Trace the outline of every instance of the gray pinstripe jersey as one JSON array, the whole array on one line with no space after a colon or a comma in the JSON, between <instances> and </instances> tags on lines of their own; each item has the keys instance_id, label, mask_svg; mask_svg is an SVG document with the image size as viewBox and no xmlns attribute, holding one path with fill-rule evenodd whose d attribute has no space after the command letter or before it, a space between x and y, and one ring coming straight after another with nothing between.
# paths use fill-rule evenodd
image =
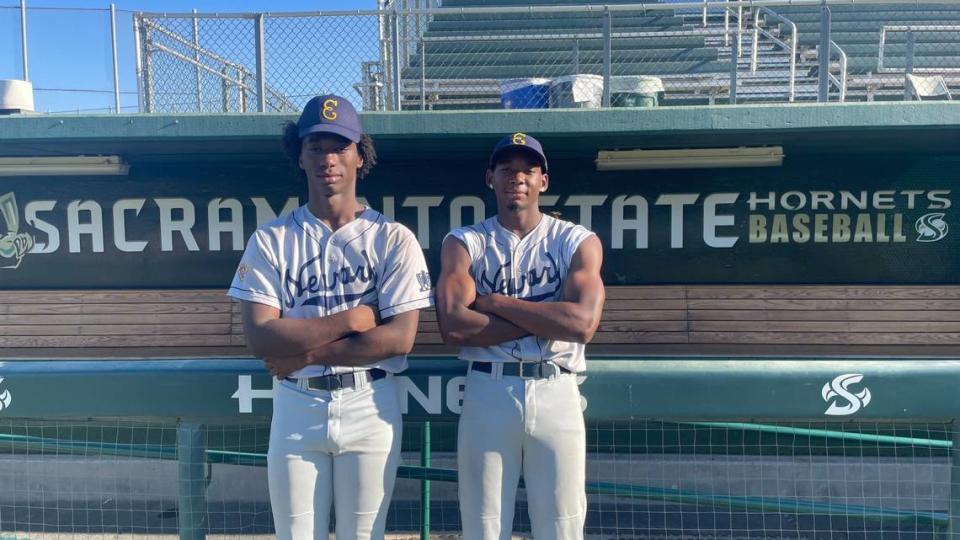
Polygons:
<instances>
[{"instance_id":1,"label":"gray pinstripe jersey","mask_svg":"<svg viewBox=\"0 0 960 540\"><path fill-rule=\"evenodd\" d=\"M355 220L335 231L314 216L305 205L291 213L261 226L250 238L228 293L231 297L276 307L285 318L316 318L334 314L362 304L377 305L382 318L433 305L431 282L422 250L409 229L368 208ZM294 378L355 371L348 367L308 366L292 374ZM400 356L383 360L374 366L396 373L406 369L406 357Z\"/></svg>"},{"instance_id":2,"label":"gray pinstripe jersey","mask_svg":"<svg viewBox=\"0 0 960 540\"><path fill-rule=\"evenodd\" d=\"M572 258L582 241L594 233L579 225L544 215L540 223L522 239L500 225L495 216L473 226L459 228L449 233L465 245L472 261L471 272L479 295L497 293L536 302L562 301L562 285L569 271ZM583 371L585 367L583 344L529 336L490 347L462 347L459 355L462 360L493 362L552 361L575 372Z\"/></svg>"}]
</instances>

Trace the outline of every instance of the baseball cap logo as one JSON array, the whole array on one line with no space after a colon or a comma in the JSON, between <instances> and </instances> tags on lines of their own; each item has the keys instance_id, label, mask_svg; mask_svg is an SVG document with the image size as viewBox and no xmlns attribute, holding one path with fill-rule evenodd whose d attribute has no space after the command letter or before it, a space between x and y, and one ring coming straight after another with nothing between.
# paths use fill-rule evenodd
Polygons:
<instances>
[{"instance_id":1,"label":"baseball cap logo","mask_svg":"<svg viewBox=\"0 0 960 540\"><path fill-rule=\"evenodd\" d=\"M512 140L512 144L522 145L527 145L526 138L526 134L518 132L513 135Z\"/></svg>"},{"instance_id":2,"label":"baseball cap logo","mask_svg":"<svg viewBox=\"0 0 960 540\"><path fill-rule=\"evenodd\" d=\"M336 108L339 106L338 100L332 98L326 99L323 103L322 113L323 118L331 121L336 120L337 116Z\"/></svg>"}]
</instances>

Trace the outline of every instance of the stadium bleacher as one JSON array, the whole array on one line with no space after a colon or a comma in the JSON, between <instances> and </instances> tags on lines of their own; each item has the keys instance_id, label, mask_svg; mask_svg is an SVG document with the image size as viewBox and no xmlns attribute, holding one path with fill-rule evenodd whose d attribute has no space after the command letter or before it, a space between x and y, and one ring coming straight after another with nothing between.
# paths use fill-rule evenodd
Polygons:
<instances>
[{"instance_id":1,"label":"stadium bleacher","mask_svg":"<svg viewBox=\"0 0 960 540\"><path fill-rule=\"evenodd\" d=\"M660 104L673 105L725 102L730 100L731 71L736 57L736 102L816 101L818 96L820 8L816 6L786 6L768 9L796 24L797 36L793 97L789 96L792 33L788 25L755 10L728 11L713 6L704 18L701 10L681 11L670 9L616 11L611 19L613 75L643 75L661 77L666 88ZM498 82L505 79L603 73L603 11L594 7L582 11L547 13L518 10L492 14L470 12L436 14L401 70L404 108L448 109L453 108L500 108ZM847 100L903 99L908 50L907 32L889 28L895 26L924 27L913 33L912 69L917 72L944 72L951 85L950 67L960 72L960 67L960 4L879 5L833 5L831 38L847 56ZM582 0L445 0L441 8L558 6L566 8L589 5ZM839 100L839 88L835 83L830 89L830 100ZM738 17L741 30L739 52L736 45ZM834 60L831 72L839 79L839 66ZM754 44L753 26L762 28ZM930 26L949 26L943 31L930 31ZM607 5L635 3L627 0L618 0ZM880 42L883 28L890 29ZM883 63L878 63L883 46Z\"/></svg>"}]
</instances>

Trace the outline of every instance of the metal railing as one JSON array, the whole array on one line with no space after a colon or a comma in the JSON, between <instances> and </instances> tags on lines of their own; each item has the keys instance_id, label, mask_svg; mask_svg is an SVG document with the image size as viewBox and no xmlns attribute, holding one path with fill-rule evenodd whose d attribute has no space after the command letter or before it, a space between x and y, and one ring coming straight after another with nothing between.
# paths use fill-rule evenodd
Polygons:
<instances>
[{"instance_id":1,"label":"metal railing","mask_svg":"<svg viewBox=\"0 0 960 540\"><path fill-rule=\"evenodd\" d=\"M796 95L796 70L797 50L799 39L796 23L764 6L756 10L754 18L751 71L756 73L758 60L759 38L761 34L767 39L789 53L788 102L794 102ZM771 32L761 27L761 15L777 21L786 26L790 32L790 39L788 43L776 36Z\"/></svg>"},{"instance_id":2,"label":"metal railing","mask_svg":"<svg viewBox=\"0 0 960 540\"><path fill-rule=\"evenodd\" d=\"M952 36L955 43L960 43L960 25L885 25L881 30L879 45L877 68L877 73L899 73L910 72L917 68L912 65L914 58L915 35L923 33L942 33ZM884 62L887 36L892 33L907 33L907 44L905 56L905 68L899 68L885 67ZM929 73L960 73L960 65L955 66L923 66L922 71Z\"/></svg>"},{"instance_id":3,"label":"metal railing","mask_svg":"<svg viewBox=\"0 0 960 540\"><path fill-rule=\"evenodd\" d=\"M113 97L111 104L101 103L97 110L157 112L294 111L312 95L330 91L358 97L366 110L499 107L499 82L511 78L534 78L547 71L559 76L592 73L603 77L607 88L611 77L634 75L659 77L664 87L661 105L812 101L843 100L902 99L907 84L903 75L911 71L942 74L946 85L960 86L960 4L917 0L905 3L888 0L711 0L604 5L512 6L445 8L437 0L381 0L378 10L255 14L149 14L112 9L88 10L109 21L113 71L96 89L77 84L38 88L37 92L84 92ZM25 48L28 21L34 43L43 43L44 19L59 8L35 8L20 0L20 7L0 7L0 13L21 18L20 52L23 79L43 70L45 47ZM834 10L834 26L822 26L824 5ZM138 105L121 102L136 84ZM135 18L134 24L116 24L119 15ZM561 55L555 47L570 38L569 49ZM611 102L609 88L602 92L601 106ZM80 17L75 9L63 9L62 17ZM470 87L465 96L445 90ZM137 54L120 54L128 42ZM440 44L460 41L465 49ZM742 41L749 31L753 42Z\"/></svg>"}]
</instances>

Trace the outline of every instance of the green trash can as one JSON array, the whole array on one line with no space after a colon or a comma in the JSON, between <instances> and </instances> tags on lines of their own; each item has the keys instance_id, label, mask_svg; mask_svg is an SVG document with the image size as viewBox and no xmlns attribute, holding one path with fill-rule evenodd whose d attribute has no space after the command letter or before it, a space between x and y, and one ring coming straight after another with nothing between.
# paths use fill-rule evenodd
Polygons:
<instances>
[{"instance_id":1,"label":"green trash can","mask_svg":"<svg viewBox=\"0 0 960 540\"><path fill-rule=\"evenodd\" d=\"M658 106L659 97L665 90L660 78L647 76L617 76L611 78L611 95L610 99L612 107L654 107Z\"/></svg>"}]
</instances>

